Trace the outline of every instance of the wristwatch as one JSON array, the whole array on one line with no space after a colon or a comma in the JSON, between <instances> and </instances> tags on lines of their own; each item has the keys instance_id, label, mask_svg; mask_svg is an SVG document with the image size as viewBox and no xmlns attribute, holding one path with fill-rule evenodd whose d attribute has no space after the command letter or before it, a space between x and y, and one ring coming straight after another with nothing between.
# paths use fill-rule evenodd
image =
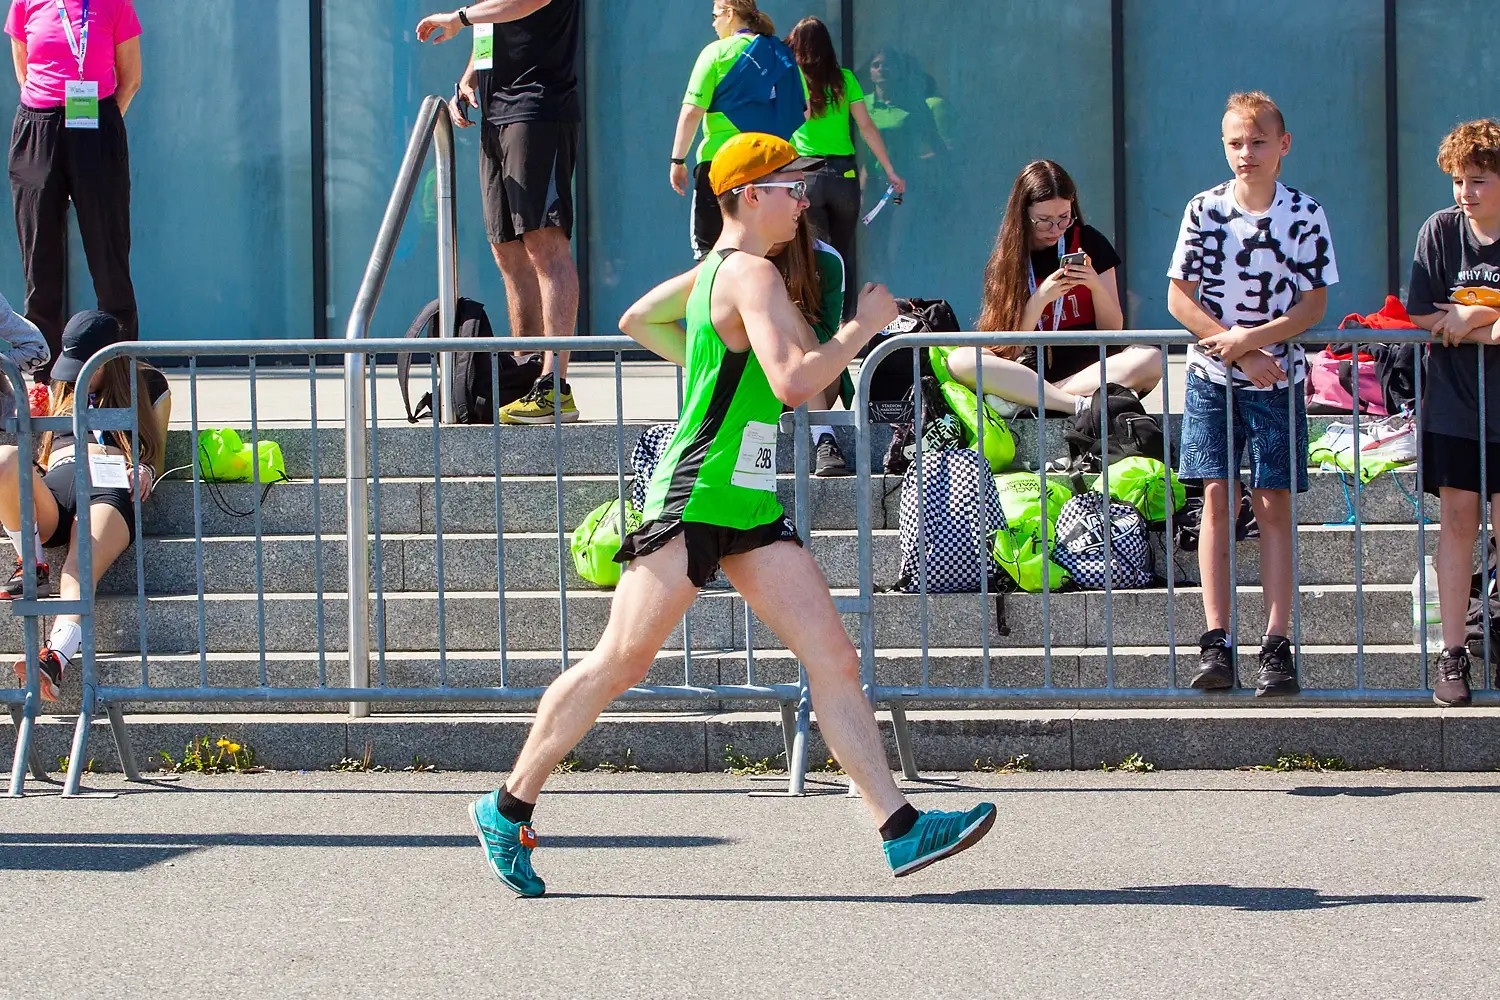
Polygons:
<instances>
[{"instance_id":1,"label":"wristwatch","mask_svg":"<svg viewBox=\"0 0 1500 1000\"><path fill-rule=\"evenodd\" d=\"M461 24L467 27L472 27L472 23L468 17L466 12L467 8L463 7L457 10L457 14Z\"/></svg>"},{"instance_id":2,"label":"wristwatch","mask_svg":"<svg viewBox=\"0 0 1500 1000\"><path fill-rule=\"evenodd\" d=\"M675 165L685 165L685 158L671 157L670 162Z\"/></svg>"}]
</instances>

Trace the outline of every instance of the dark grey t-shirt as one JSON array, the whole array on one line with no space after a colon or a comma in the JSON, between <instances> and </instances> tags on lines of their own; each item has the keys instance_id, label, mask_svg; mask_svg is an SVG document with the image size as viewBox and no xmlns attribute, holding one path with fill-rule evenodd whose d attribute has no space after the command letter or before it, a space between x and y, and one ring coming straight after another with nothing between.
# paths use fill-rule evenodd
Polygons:
<instances>
[{"instance_id":1,"label":"dark grey t-shirt","mask_svg":"<svg viewBox=\"0 0 1500 1000\"><path fill-rule=\"evenodd\" d=\"M1485 305L1500 308L1500 242L1486 246L1478 243L1457 205L1435 213L1425 223L1417 239L1406 304L1412 317L1437 313L1437 304ZM1432 346L1423 389L1424 426L1427 431L1479 441L1478 374L1480 345L1465 344L1451 349L1438 344ZM1487 439L1500 442L1500 347L1485 347L1485 359Z\"/></svg>"}]
</instances>

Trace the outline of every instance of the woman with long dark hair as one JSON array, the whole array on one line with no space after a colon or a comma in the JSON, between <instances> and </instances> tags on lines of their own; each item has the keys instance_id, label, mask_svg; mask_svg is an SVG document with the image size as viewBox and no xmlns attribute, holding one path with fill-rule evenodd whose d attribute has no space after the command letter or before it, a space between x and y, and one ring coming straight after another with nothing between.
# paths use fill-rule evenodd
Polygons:
<instances>
[{"instance_id":1,"label":"woman with long dark hair","mask_svg":"<svg viewBox=\"0 0 1500 1000\"><path fill-rule=\"evenodd\" d=\"M1060 165L1047 159L1028 163L1015 180L992 255L986 264L979 331L1121 330L1125 325L1114 271L1121 260L1106 236L1085 223L1074 181ZM1035 351L1015 346L997 346L992 348L955 350L948 358L949 371L971 387L977 382L976 366L983 364L985 392L1024 406L1036 404ZM1073 411L1099 387L1101 378L1098 347L1090 346L1049 348L1043 370L1047 380L1042 403L1048 410ZM1143 393L1152 390L1160 380L1161 354L1155 347L1115 345L1107 347L1106 379ZM1084 263L1060 267L1063 254L1085 253Z\"/></svg>"},{"instance_id":2,"label":"woman with long dark hair","mask_svg":"<svg viewBox=\"0 0 1500 1000\"><path fill-rule=\"evenodd\" d=\"M860 213L861 195L851 124L857 128L897 194L905 193L906 183L893 166L882 137L869 112L856 74L840 66L827 26L816 17L807 17L798 23L786 39L806 80L808 91L808 121L793 135L792 143L801 155L824 158L823 169L807 173L809 207L803 216L811 223L813 234L833 246L846 261L853 259L855 236ZM854 276L851 271L845 277L844 298L846 307L855 302Z\"/></svg>"},{"instance_id":3,"label":"woman with long dark hair","mask_svg":"<svg viewBox=\"0 0 1500 1000\"><path fill-rule=\"evenodd\" d=\"M94 407L130 409L134 385L137 431L97 431L97 439L80 444L70 432L46 433L40 441L36 469L22 468L16 446L0 446L0 523L18 553L14 573L0 591L0 599L16 599L22 594L22 551L28 544L35 548L38 596L46 596L52 579L43 548L67 547L57 595L65 600L80 600L84 586L77 563L77 513L81 502L89 505L93 579L88 584L90 590L135 539L134 505L146 501L163 469L171 405L167 379L153 367L124 356L112 358L99 368L81 393L74 388L84 363L101 349L129 338L115 318L107 313L92 311L75 314L62 333L62 350L52 366L48 416L71 416L80 396ZM80 616L71 614L56 617L48 642L40 652L41 695L46 700L56 700L67 668L76 660L82 641ZM101 464L116 463L126 487L95 482L89 497L77 497L75 460L79 453ZM35 533L30 539L21 536L20 475L32 476ZM24 657L14 664L16 676L24 681L27 665Z\"/></svg>"}]
</instances>

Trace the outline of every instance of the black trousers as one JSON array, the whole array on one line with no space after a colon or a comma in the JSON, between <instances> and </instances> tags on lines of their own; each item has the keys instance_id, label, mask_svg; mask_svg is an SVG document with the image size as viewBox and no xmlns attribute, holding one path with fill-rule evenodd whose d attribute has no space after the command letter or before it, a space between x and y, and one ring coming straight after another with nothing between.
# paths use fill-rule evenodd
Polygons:
<instances>
[{"instance_id":1,"label":"black trousers","mask_svg":"<svg viewBox=\"0 0 1500 1000\"><path fill-rule=\"evenodd\" d=\"M856 236L860 217L861 194L857 177L855 157L829 157L823 169L806 174L809 206L804 216L816 236L830 244L843 257L845 266L844 317L851 318L857 306L858 288L856 284L855 253Z\"/></svg>"},{"instance_id":2,"label":"black trousers","mask_svg":"<svg viewBox=\"0 0 1500 1000\"><path fill-rule=\"evenodd\" d=\"M695 260L701 261L710 252L722 233L723 219L717 196L713 192L709 179L710 163L701 163L696 166L693 178L693 187L690 217L690 239Z\"/></svg>"},{"instance_id":3,"label":"black trousers","mask_svg":"<svg viewBox=\"0 0 1500 1000\"><path fill-rule=\"evenodd\" d=\"M17 230L26 284L25 315L45 336L55 359L61 351L61 334L66 322L66 285L67 207L73 204L99 308L117 318L128 339L138 339L138 313L130 271L130 186L128 144L124 121L114 98L100 100L98 129L65 129L63 109L18 108L13 127L9 166ZM39 382L50 375L50 365L37 375Z\"/></svg>"}]
</instances>

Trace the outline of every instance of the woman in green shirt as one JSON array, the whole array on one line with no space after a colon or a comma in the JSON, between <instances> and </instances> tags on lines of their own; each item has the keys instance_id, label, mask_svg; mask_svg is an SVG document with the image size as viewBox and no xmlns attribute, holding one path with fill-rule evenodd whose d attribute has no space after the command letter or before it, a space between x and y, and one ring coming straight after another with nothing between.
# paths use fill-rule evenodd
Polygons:
<instances>
[{"instance_id":1,"label":"woman in green shirt","mask_svg":"<svg viewBox=\"0 0 1500 1000\"><path fill-rule=\"evenodd\" d=\"M852 259L861 200L851 121L857 128L897 194L905 193L906 182L894 169L882 137L865 102L863 90L853 72L840 67L827 26L817 17L806 17L795 26L786 41L795 55L808 86L808 120L791 139L800 155L825 158L824 168L807 174L809 207L805 214L816 235L833 246L845 260ZM856 301L852 272L845 275L844 299L847 307Z\"/></svg>"},{"instance_id":2,"label":"woman in green shirt","mask_svg":"<svg viewBox=\"0 0 1500 1000\"><path fill-rule=\"evenodd\" d=\"M690 223L690 235L696 260L703 260L723 229L719 204L709 184L708 173L712 158L725 141L740 132L726 114L710 111L718 86L758 36L775 37L774 22L757 7L756 0L714 0L712 25L719 38L699 53L689 80L672 145L669 176L672 187L680 195L687 195L689 182L686 159L694 135L702 125L703 137L696 150Z\"/></svg>"}]
</instances>

